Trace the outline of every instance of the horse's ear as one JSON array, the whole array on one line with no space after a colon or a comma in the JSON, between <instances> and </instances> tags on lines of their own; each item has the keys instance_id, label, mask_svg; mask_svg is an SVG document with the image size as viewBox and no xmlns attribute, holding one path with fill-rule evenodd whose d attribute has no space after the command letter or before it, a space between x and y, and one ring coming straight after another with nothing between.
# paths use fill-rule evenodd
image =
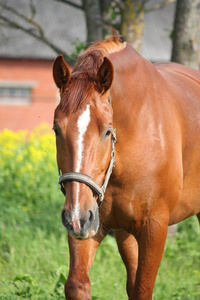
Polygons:
<instances>
[{"instance_id":1,"label":"horse's ear","mask_svg":"<svg viewBox=\"0 0 200 300\"><path fill-rule=\"evenodd\" d=\"M112 83L113 79L113 66L110 60L106 57L104 57L104 60L102 64L99 68L97 72L97 76L96 77L97 81L97 85L99 90L101 93L105 93L110 87Z\"/></svg>"},{"instance_id":2,"label":"horse's ear","mask_svg":"<svg viewBox=\"0 0 200 300\"><path fill-rule=\"evenodd\" d=\"M62 55L59 55L55 60L53 64L53 76L55 83L59 89L60 89L69 82L71 77L69 68L64 60Z\"/></svg>"}]
</instances>

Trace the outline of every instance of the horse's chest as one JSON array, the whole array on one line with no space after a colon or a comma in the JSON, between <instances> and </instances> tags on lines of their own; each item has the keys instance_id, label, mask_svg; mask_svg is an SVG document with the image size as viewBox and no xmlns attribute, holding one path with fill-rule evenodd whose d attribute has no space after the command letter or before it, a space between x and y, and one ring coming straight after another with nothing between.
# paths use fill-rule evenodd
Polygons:
<instances>
[{"instance_id":1,"label":"horse's chest","mask_svg":"<svg viewBox=\"0 0 200 300\"><path fill-rule=\"evenodd\" d=\"M105 199L105 203L102 206L102 214L106 223L113 229L118 228L122 228L128 231L130 227L134 224L140 224L148 217L151 201L148 195L148 191L139 193L135 190L134 186L130 187L126 186L126 188L117 188L113 191L112 196L110 195Z\"/></svg>"}]
</instances>

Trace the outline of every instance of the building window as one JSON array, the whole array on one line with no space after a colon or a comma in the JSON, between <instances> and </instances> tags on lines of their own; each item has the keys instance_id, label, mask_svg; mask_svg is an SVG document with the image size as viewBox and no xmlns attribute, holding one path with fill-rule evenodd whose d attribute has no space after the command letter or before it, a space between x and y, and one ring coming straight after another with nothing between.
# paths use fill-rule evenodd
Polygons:
<instances>
[{"instance_id":1,"label":"building window","mask_svg":"<svg viewBox=\"0 0 200 300\"><path fill-rule=\"evenodd\" d=\"M29 84L21 83L5 83L0 82L0 105L28 105L31 103L32 95L32 91L33 85Z\"/></svg>"}]
</instances>

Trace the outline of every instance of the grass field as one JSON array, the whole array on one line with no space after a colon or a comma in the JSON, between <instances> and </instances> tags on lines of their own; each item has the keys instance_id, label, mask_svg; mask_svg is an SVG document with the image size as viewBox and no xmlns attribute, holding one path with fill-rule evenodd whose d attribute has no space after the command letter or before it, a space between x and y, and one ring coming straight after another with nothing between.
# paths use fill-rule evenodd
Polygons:
<instances>
[{"instance_id":1,"label":"grass field","mask_svg":"<svg viewBox=\"0 0 200 300\"><path fill-rule=\"evenodd\" d=\"M43 126L30 134L23 132L15 134L8 131L0 133L0 146L1 150L0 165L1 176L0 183L0 300L31 299L64 299L63 287L68 273L69 258L67 242L67 233L60 220L60 214L64 199L57 185L57 172L55 160L55 148L53 135L48 133L48 128ZM199 251L200 239L199 225L196 217L191 218L179 224L177 234L168 238L166 243L165 250L154 289L154 300L169 300L173 299L180 300L190 299L195 300L200 300L200 255ZM107 236L98 250L90 274L92 300L122 300L127 299L126 290L126 272L119 255L115 241L113 237Z\"/></svg>"}]
</instances>

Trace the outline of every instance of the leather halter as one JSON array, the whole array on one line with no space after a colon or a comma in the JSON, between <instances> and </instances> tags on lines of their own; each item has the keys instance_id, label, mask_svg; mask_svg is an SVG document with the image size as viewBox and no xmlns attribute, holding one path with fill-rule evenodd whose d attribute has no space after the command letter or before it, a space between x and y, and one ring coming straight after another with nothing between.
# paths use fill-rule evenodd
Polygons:
<instances>
[{"instance_id":1,"label":"leather halter","mask_svg":"<svg viewBox=\"0 0 200 300\"><path fill-rule=\"evenodd\" d=\"M65 197L66 191L64 187L64 183L74 181L86 184L89 187L98 195L99 202L99 206L101 205L104 199L105 192L114 166L115 160L114 149L114 145L117 139L116 138L116 130L112 130L111 143L111 155L110 162L108 168L106 172L104 181L101 187L89 176L78 172L72 172L66 173L61 175L61 173L60 169L58 169L59 177L59 182L60 188ZM110 100L110 96L109 99L109 103L111 104Z\"/></svg>"}]
</instances>

